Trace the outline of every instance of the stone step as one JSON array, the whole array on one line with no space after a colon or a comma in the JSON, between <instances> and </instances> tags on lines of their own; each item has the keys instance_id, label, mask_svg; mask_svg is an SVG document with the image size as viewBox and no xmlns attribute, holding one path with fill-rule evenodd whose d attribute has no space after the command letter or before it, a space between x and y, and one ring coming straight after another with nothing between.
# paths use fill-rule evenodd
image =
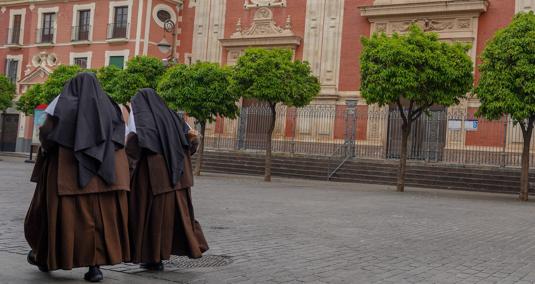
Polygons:
<instances>
[{"instance_id":1,"label":"stone step","mask_svg":"<svg viewBox=\"0 0 535 284\"><path fill-rule=\"evenodd\" d=\"M520 169L485 167L487 168L454 166L409 161L406 180L408 186L474 191L501 192L516 193L519 188ZM395 185L397 179L398 161L388 160L348 160L331 179L332 181ZM272 159L272 176L321 180L327 180L328 169L333 169L340 163L342 159L331 159L315 157L291 156L284 156L274 155ZM203 171L210 172L252 175L264 175L264 153L222 152L206 151L203 161ZM530 173L531 178L535 178L535 173Z\"/></svg>"}]
</instances>

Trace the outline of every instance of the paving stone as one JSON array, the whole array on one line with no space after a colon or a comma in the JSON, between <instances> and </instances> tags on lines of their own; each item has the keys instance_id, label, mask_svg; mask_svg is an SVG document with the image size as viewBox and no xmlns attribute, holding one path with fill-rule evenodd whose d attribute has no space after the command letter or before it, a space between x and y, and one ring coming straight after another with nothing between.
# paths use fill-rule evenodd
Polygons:
<instances>
[{"instance_id":1,"label":"paving stone","mask_svg":"<svg viewBox=\"0 0 535 284\"><path fill-rule=\"evenodd\" d=\"M229 257L232 261L220 267L166 267L166 271L159 273L147 273L136 265L124 264L103 268L108 275L132 275L140 279L152 279L177 283L423 283L535 283L535 227L533 223L535 208L531 202L523 203L515 201L517 196L407 188L407 192L400 194L385 186L335 183L302 180L274 179L272 183L264 183L257 177L204 174L196 180L192 193L196 216L202 226L211 248L207 255ZM23 232L23 221L36 185L28 182L32 166L19 159L6 157L0 164L0 250L3 255L18 255L23 263L28 249ZM6 272L0 270L0 277Z\"/></svg>"}]
</instances>

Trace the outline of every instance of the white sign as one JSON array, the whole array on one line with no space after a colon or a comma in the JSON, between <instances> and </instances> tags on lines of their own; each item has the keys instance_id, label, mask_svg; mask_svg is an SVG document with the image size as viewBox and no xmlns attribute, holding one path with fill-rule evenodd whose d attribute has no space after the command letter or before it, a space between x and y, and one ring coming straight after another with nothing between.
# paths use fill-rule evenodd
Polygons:
<instances>
[{"instance_id":1,"label":"white sign","mask_svg":"<svg viewBox=\"0 0 535 284\"><path fill-rule=\"evenodd\" d=\"M477 131L478 129L478 120L468 120L466 121L465 122L465 130L468 131Z\"/></svg>"},{"instance_id":2,"label":"white sign","mask_svg":"<svg viewBox=\"0 0 535 284\"><path fill-rule=\"evenodd\" d=\"M461 126L462 126L461 120L449 120L448 123L448 129L453 130L461 130Z\"/></svg>"}]
</instances>

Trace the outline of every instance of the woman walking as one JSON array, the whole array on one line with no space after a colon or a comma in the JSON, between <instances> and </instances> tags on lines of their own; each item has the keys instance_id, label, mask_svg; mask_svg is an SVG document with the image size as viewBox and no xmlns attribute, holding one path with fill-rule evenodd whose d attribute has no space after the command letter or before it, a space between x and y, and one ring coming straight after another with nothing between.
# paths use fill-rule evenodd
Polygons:
<instances>
[{"instance_id":1,"label":"woman walking","mask_svg":"<svg viewBox=\"0 0 535 284\"><path fill-rule=\"evenodd\" d=\"M132 261L149 270L164 270L162 260L170 259L170 255L185 255L191 258L200 258L208 247L199 223L195 220L191 198L191 193L190 189L193 185L193 177L190 156L196 149L198 140L194 137L193 132L183 120L174 112L169 109L153 89L142 89L132 99L128 125L127 152L131 168L130 221L132 252Z\"/></svg>"},{"instance_id":2,"label":"woman walking","mask_svg":"<svg viewBox=\"0 0 535 284\"><path fill-rule=\"evenodd\" d=\"M128 205L127 192L129 188L128 162L124 148L125 125L119 108L101 88L94 74L90 73L81 73L66 84L62 92L46 109L47 118L39 133L41 144L40 154L32 175L32 181L38 183L25 222L25 235L31 249L28 255L28 262L39 267L42 272L60 269L68 270L78 267L90 267L83 279L96 283L104 278L98 266L115 264L130 260L128 225Z\"/></svg>"}]
</instances>

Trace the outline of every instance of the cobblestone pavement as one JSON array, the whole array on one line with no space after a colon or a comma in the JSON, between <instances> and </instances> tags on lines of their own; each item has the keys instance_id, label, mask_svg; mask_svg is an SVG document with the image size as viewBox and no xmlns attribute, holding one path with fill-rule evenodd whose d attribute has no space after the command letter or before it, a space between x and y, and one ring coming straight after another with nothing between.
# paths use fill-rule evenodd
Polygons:
<instances>
[{"instance_id":1,"label":"cobblestone pavement","mask_svg":"<svg viewBox=\"0 0 535 284\"><path fill-rule=\"evenodd\" d=\"M416 189L409 188L407 193L400 194L385 186L334 183L300 180L276 179L271 183L263 183L259 177L249 177L206 174L197 180L193 195L197 218L201 222L211 248L204 259L191 261L183 258L174 258L162 273L148 273L131 264L106 267L106 275L112 275L111 281L128 281L116 275L134 276L138 279L146 279L184 283L535 283L535 204L515 201L516 196L476 193ZM24 263L24 255L28 249L23 236L23 220L33 192L33 185L28 182L31 166L15 158L3 158L0 164L0 257ZM0 279L17 279L14 271L4 271L0 260ZM68 279L78 280L78 275L61 277L61 283L68 283ZM42 281L56 281L53 272Z\"/></svg>"}]
</instances>

